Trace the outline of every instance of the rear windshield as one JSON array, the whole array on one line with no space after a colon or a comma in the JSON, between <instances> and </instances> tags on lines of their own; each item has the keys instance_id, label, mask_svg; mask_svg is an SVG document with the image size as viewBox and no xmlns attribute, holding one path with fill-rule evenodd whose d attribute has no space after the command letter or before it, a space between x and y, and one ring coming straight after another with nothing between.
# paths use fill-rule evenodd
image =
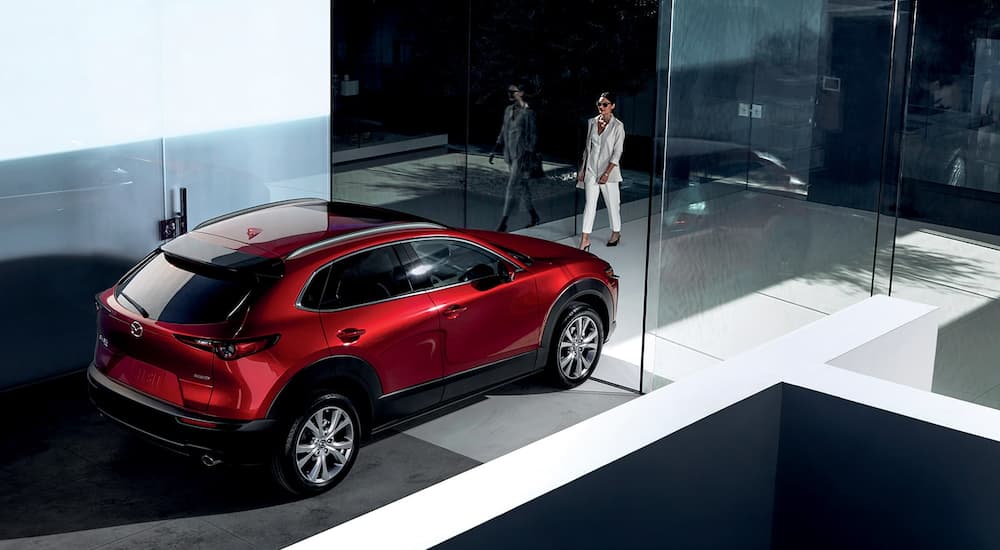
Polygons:
<instances>
[{"instance_id":1,"label":"rear windshield","mask_svg":"<svg viewBox=\"0 0 1000 550\"><path fill-rule=\"evenodd\" d=\"M167 260L162 252L154 256L116 291L116 297L122 305L148 318L169 323L193 324L224 322L247 299L255 284L254 278L225 276L221 273L197 273L174 264Z\"/></svg>"}]
</instances>

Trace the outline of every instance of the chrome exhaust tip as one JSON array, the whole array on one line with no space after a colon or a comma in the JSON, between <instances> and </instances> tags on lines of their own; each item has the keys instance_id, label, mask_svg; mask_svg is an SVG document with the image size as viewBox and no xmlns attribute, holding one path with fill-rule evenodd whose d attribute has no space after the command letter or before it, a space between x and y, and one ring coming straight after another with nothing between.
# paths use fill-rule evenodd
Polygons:
<instances>
[{"instance_id":1,"label":"chrome exhaust tip","mask_svg":"<svg viewBox=\"0 0 1000 550\"><path fill-rule=\"evenodd\" d=\"M201 462L204 466L209 467L213 467L218 465L222 463L222 460L208 454L201 455Z\"/></svg>"}]
</instances>

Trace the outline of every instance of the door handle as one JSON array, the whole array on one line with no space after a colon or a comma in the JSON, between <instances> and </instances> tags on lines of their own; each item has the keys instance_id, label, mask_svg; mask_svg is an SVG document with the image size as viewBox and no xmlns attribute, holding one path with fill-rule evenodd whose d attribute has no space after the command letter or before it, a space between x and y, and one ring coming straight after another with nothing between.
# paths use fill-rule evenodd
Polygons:
<instances>
[{"instance_id":1,"label":"door handle","mask_svg":"<svg viewBox=\"0 0 1000 550\"><path fill-rule=\"evenodd\" d=\"M447 307L443 312L443 316L447 319L455 319L459 317L463 312L467 310L467 306L457 305L458 304Z\"/></svg>"},{"instance_id":2,"label":"door handle","mask_svg":"<svg viewBox=\"0 0 1000 550\"><path fill-rule=\"evenodd\" d=\"M356 342L362 335L366 333L365 329L349 328L338 330L337 337L347 344Z\"/></svg>"}]
</instances>

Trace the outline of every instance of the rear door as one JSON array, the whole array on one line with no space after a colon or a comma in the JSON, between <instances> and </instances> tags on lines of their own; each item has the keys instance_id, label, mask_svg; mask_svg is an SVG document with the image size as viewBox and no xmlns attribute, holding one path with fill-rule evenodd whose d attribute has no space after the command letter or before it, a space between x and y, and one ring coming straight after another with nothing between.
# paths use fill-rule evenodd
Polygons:
<instances>
[{"instance_id":1,"label":"rear door","mask_svg":"<svg viewBox=\"0 0 1000 550\"><path fill-rule=\"evenodd\" d=\"M358 357L374 367L382 385L383 394L387 397L385 414L391 416L405 415L438 403L442 393L439 381L442 375L441 336L440 321L434 312L434 305L426 293L414 291L404 274L395 245L385 245L377 248L365 250L337 260L317 273L313 281L325 281L319 308L324 331L332 354Z\"/></svg>"}]
</instances>

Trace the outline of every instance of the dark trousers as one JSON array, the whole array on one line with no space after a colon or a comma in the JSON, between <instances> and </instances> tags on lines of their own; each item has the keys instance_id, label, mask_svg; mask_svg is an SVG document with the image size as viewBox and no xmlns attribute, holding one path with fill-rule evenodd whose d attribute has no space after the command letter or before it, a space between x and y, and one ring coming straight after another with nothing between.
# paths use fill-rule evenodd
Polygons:
<instances>
[{"instance_id":1,"label":"dark trousers","mask_svg":"<svg viewBox=\"0 0 1000 550\"><path fill-rule=\"evenodd\" d=\"M502 217L506 218L510 216L515 205L519 198L523 197L525 209L530 211L534 209L530 186L526 171L530 168L530 164L524 156L513 161L509 166L510 172L505 193L505 199Z\"/></svg>"}]
</instances>

